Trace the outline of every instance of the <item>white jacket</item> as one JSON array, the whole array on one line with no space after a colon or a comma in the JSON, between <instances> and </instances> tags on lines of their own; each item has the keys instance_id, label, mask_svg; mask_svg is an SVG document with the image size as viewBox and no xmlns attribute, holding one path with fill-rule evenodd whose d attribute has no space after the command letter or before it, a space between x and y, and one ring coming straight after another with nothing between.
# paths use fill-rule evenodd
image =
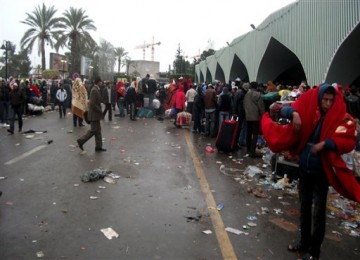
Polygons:
<instances>
[{"instance_id":1,"label":"white jacket","mask_svg":"<svg viewBox=\"0 0 360 260\"><path fill-rule=\"evenodd\" d=\"M65 89L61 89L61 88L57 90L56 97L60 102L64 102L67 98L67 93Z\"/></svg>"}]
</instances>

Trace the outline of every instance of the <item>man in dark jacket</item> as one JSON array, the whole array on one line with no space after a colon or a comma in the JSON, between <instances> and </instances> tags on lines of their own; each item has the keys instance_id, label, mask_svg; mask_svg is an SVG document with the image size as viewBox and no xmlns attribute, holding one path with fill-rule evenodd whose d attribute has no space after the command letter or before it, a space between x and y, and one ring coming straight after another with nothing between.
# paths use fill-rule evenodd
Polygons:
<instances>
[{"instance_id":1,"label":"man in dark jacket","mask_svg":"<svg viewBox=\"0 0 360 260\"><path fill-rule=\"evenodd\" d=\"M101 106L101 95L100 88L102 84L101 78L97 77L94 82L95 84L93 88L91 89L88 108L88 118L90 122L91 129L87 131L87 133L78 139L77 142L80 149L83 150L83 145L93 136L95 136L95 151L100 152L107 151L102 146L102 140L101 125L100 120L103 119L103 114Z\"/></svg>"},{"instance_id":2,"label":"man in dark jacket","mask_svg":"<svg viewBox=\"0 0 360 260\"><path fill-rule=\"evenodd\" d=\"M208 84L208 88L205 93L204 96L205 115L206 123L205 135L213 137L217 136L216 135L216 131L215 127L216 119L217 99L216 92L214 88L213 84Z\"/></svg>"},{"instance_id":3,"label":"man in dark jacket","mask_svg":"<svg viewBox=\"0 0 360 260\"><path fill-rule=\"evenodd\" d=\"M234 109L233 113L238 117L239 125L240 123L239 132L240 130L238 144L239 148L242 146L246 146L246 130L247 128L245 115L244 100L245 95L249 88L249 83L242 83L238 77L235 81L235 86L239 88L237 90L234 96Z\"/></svg>"},{"instance_id":4,"label":"man in dark jacket","mask_svg":"<svg viewBox=\"0 0 360 260\"><path fill-rule=\"evenodd\" d=\"M108 120L111 121L112 121L112 109L111 105L112 99L112 95L110 81L106 82L104 89L103 87L101 92L102 94L102 102L105 106L105 108L103 112L103 117L105 118L106 113L108 113Z\"/></svg>"},{"instance_id":5,"label":"man in dark jacket","mask_svg":"<svg viewBox=\"0 0 360 260\"><path fill-rule=\"evenodd\" d=\"M347 112L353 116L355 118L360 119L360 103L359 96L357 96L357 88L354 86L353 86L350 91L350 95L346 96L345 99Z\"/></svg>"},{"instance_id":6,"label":"man in dark jacket","mask_svg":"<svg viewBox=\"0 0 360 260\"><path fill-rule=\"evenodd\" d=\"M135 121L136 121L136 113L135 104L137 100L138 96L135 89L136 85L136 83L137 82L133 81L128 89L127 89L125 97L125 102L129 108L130 120Z\"/></svg>"},{"instance_id":7,"label":"man in dark jacket","mask_svg":"<svg viewBox=\"0 0 360 260\"><path fill-rule=\"evenodd\" d=\"M203 132L202 125L201 121L202 121L204 113L204 96L203 94L201 85L197 87L196 91L197 93L194 98L193 111L194 120L193 131L195 133L199 133Z\"/></svg>"},{"instance_id":8,"label":"man in dark jacket","mask_svg":"<svg viewBox=\"0 0 360 260\"><path fill-rule=\"evenodd\" d=\"M143 85L144 103L144 107L148 107L152 109L153 109L153 105L152 104L155 97L155 93L157 89L157 83L153 76L154 75L150 75L145 85L143 81Z\"/></svg>"},{"instance_id":9,"label":"man in dark jacket","mask_svg":"<svg viewBox=\"0 0 360 260\"><path fill-rule=\"evenodd\" d=\"M261 157L261 155L255 153L258 136L260 133L260 121L262 116L265 112L265 106L260 92L256 91L258 86L257 82L250 82L250 88L246 94L244 98L244 103L245 113L247 124L247 131L246 140L247 152L251 158Z\"/></svg>"},{"instance_id":10,"label":"man in dark jacket","mask_svg":"<svg viewBox=\"0 0 360 260\"><path fill-rule=\"evenodd\" d=\"M25 100L25 96L24 92L20 90L17 83L13 83L13 88L9 95L10 95L10 129L7 130L11 135L14 134L14 124L16 116L18 119L19 132L23 131L22 130L23 123L22 116L22 105L24 104Z\"/></svg>"},{"instance_id":11,"label":"man in dark jacket","mask_svg":"<svg viewBox=\"0 0 360 260\"><path fill-rule=\"evenodd\" d=\"M4 79L1 79L0 86L0 117L1 123L5 125L8 124L9 108L9 98L10 88L9 86Z\"/></svg>"}]
</instances>

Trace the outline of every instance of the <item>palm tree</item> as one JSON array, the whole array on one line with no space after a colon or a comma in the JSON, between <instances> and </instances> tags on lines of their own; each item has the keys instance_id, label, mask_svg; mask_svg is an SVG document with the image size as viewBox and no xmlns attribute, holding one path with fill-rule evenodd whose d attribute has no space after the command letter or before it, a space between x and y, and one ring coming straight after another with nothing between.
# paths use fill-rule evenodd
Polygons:
<instances>
[{"instance_id":1,"label":"palm tree","mask_svg":"<svg viewBox=\"0 0 360 260\"><path fill-rule=\"evenodd\" d=\"M27 17L22 23L29 25L31 28L26 31L23 36L20 42L21 48L26 50L31 54L35 41L38 41L38 55L41 56L41 60L42 70L46 70L45 49L45 42L52 48L54 47L54 41L59 33L58 29L62 28L63 24L59 23L60 18L54 17L57 10L52 6L47 8L43 2L42 8L39 4L32 13L26 13Z\"/></svg>"},{"instance_id":2,"label":"palm tree","mask_svg":"<svg viewBox=\"0 0 360 260\"><path fill-rule=\"evenodd\" d=\"M112 72L114 71L115 57L114 49L113 45L109 42L103 39L101 39L98 48L98 52L97 52L99 59L99 67L100 71L105 72Z\"/></svg>"},{"instance_id":3,"label":"palm tree","mask_svg":"<svg viewBox=\"0 0 360 260\"><path fill-rule=\"evenodd\" d=\"M122 64L122 58L125 57L129 53L124 51L126 50L122 47L118 47L114 49L115 55L116 59L117 57L118 65L118 73L120 73L120 68Z\"/></svg>"},{"instance_id":4,"label":"palm tree","mask_svg":"<svg viewBox=\"0 0 360 260\"><path fill-rule=\"evenodd\" d=\"M61 30L55 46L57 51L60 47L65 47L69 48L71 54L70 57L71 69L70 74L75 72L79 73L81 68L81 56L93 49L97 46L96 42L94 41L89 32L91 30L96 31L93 20L88 17L85 12L82 8L78 9L71 7L63 13L64 17L60 18L60 21L64 24L63 30Z\"/></svg>"}]
</instances>

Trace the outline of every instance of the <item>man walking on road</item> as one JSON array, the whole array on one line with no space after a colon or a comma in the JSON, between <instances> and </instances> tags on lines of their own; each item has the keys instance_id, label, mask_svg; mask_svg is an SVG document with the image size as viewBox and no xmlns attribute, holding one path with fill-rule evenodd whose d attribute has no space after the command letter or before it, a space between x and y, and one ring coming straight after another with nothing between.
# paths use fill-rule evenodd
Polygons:
<instances>
[{"instance_id":1,"label":"man walking on road","mask_svg":"<svg viewBox=\"0 0 360 260\"><path fill-rule=\"evenodd\" d=\"M102 141L101 126L100 121L103 117L103 114L101 106L101 99L102 101L100 89L102 82L100 77L95 78L95 84L90 93L90 98L88 108L88 118L90 122L91 129L87 131L87 133L78 139L77 142L80 149L83 150L83 145L93 136L95 136L95 152L103 152L107 150L102 147Z\"/></svg>"}]
</instances>

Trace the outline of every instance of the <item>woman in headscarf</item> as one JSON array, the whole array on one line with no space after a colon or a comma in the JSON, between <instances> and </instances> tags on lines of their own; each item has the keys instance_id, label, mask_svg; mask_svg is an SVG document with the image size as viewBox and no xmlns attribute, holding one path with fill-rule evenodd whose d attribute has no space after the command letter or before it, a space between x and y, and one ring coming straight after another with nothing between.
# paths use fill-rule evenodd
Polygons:
<instances>
[{"instance_id":1,"label":"woman in headscarf","mask_svg":"<svg viewBox=\"0 0 360 260\"><path fill-rule=\"evenodd\" d=\"M86 88L83 84L80 78L76 78L73 84L72 89L72 105L73 121L74 127L76 127L78 123L79 126L84 126L83 121L84 117L84 113L87 109L88 98L88 94Z\"/></svg>"},{"instance_id":2,"label":"woman in headscarf","mask_svg":"<svg viewBox=\"0 0 360 260\"><path fill-rule=\"evenodd\" d=\"M177 86L174 79L169 85L166 92L166 97L164 103L164 108L165 110L172 109L174 106L174 95L177 89Z\"/></svg>"}]
</instances>

